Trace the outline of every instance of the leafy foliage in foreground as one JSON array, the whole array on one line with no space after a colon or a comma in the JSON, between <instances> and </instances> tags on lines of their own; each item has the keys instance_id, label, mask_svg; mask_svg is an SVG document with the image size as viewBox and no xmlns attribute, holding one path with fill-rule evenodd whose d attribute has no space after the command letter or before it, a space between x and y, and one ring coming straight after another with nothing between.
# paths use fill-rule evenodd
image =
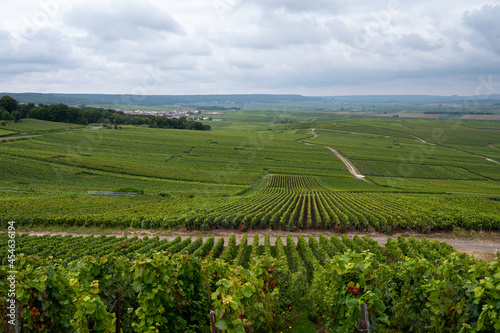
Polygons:
<instances>
[{"instance_id":1,"label":"leafy foliage in foreground","mask_svg":"<svg viewBox=\"0 0 500 333\"><path fill-rule=\"evenodd\" d=\"M16 292L26 332L68 332L86 329L90 318L97 332L109 332L115 323L114 307L119 301L123 308L121 319L123 332L210 332L208 309L216 310L217 327L224 332L267 331L288 331L290 326L290 312L305 300L313 305L308 316L328 332L352 332L360 315L360 304L368 304L372 329L382 332L397 330L408 332L497 332L500 328L500 265L499 258L490 263L480 262L458 253L449 245L435 241L398 238L389 238L386 248L367 238L353 237L308 239L299 238L296 244L289 234L285 246L279 237L272 246L266 236L263 252L257 235L247 251L252 257L243 260L241 243L229 242L231 257L238 256L234 262L217 259L224 243L211 238L206 241L176 238L172 240L102 237L37 237L18 235L17 288ZM0 303L5 304L8 286L6 256L3 256L0 272ZM121 299L115 299L115 291L121 292ZM5 245L7 236L3 233L0 238ZM52 255L73 260L54 259ZM40 252L38 256L24 255L30 253ZM0 327L6 325L2 316Z\"/></svg>"}]
</instances>

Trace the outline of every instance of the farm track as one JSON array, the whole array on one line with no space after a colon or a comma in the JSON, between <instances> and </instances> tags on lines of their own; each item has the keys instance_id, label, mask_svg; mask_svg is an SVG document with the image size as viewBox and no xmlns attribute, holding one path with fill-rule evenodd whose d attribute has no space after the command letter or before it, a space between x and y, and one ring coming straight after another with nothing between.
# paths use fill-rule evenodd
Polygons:
<instances>
[{"instance_id":1,"label":"farm track","mask_svg":"<svg viewBox=\"0 0 500 333\"><path fill-rule=\"evenodd\" d=\"M459 151L471 154L485 159L490 162L492 162L496 164L500 164L500 162L496 160L492 159L488 157L466 151L461 150L454 148L443 146L444 147L452 149L456 151ZM353 134L373 135L374 136L382 136L382 135L366 133L339 130L327 129L320 129L320 130L337 132L341 132ZM435 146L436 144L427 141L414 135L410 134L408 134L416 140L423 143ZM314 136L313 138L317 138L318 137L317 133L315 133L316 128L312 128L311 131ZM390 136L384 136L387 137L392 137ZM498 147L494 146L492 146L496 148ZM360 178L356 176L355 174L355 177Z\"/></svg>"},{"instance_id":2,"label":"farm track","mask_svg":"<svg viewBox=\"0 0 500 333\"><path fill-rule=\"evenodd\" d=\"M325 146L327 148L335 154L346 166L349 172L355 177L359 179L363 179L364 181L365 176L360 173L359 172L352 163L348 159L341 155L338 151L331 147Z\"/></svg>"},{"instance_id":3,"label":"farm track","mask_svg":"<svg viewBox=\"0 0 500 333\"><path fill-rule=\"evenodd\" d=\"M341 130L327 129L320 129L318 130L328 131L339 132L353 134L369 135L373 136L390 138L394 136L383 135L370 133L357 132ZM417 141L428 144L432 145L436 145L435 144L427 141L414 135L407 133L405 133L412 137ZM315 128L313 128L312 131L315 136L314 138L318 137L317 136L314 132ZM400 137L394 137L396 138L407 139L409 138Z\"/></svg>"},{"instance_id":4,"label":"farm track","mask_svg":"<svg viewBox=\"0 0 500 333\"><path fill-rule=\"evenodd\" d=\"M388 137L390 136L385 136L383 135L370 133L358 132L342 130L338 130L322 128L318 128L318 130L329 131L334 132L347 133L352 134L369 135L379 137ZM312 130L315 135L314 130L316 130L316 128L313 128Z\"/></svg>"},{"instance_id":5,"label":"farm track","mask_svg":"<svg viewBox=\"0 0 500 333\"><path fill-rule=\"evenodd\" d=\"M497 161L487 157L482 156L486 159L486 160L497 164L500 164L500 162Z\"/></svg>"},{"instance_id":6,"label":"farm track","mask_svg":"<svg viewBox=\"0 0 500 333\"><path fill-rule=\"evenodd\" d=\"M498 161L485 156L481 155L471 152L464 150L451 147L444 146L444 147L452 149L452 150L461 152L473 155L478 157L483 158L488 161L496 164L500 164L500 162Z\"/></svg>"},{"instance_id":7,"label":"farm track","mask_svg":"<svg viewBox=\"0 0 500 333\"><path fill-rule=\"evenodd\" d=\"M342 160L347 167L350 173L354 175L356 178L366 180L364 175L360 174L351 162L345 158L341 156L339 152L334 149L330 147L324 146L329 149ZM496 164L500 164L500 162L494 159L485 156L454 148L445 146L444 147L449 148L453 150L471 154L484 159L488 161ZM339 132L343 132L353 134L360 134L380 136L382 135L365 133L345 131L328 129L322 129L320 130ZM425 140L414 135L410 134L411 137L420 142L431 145L435 146L436 144L428 142ZM316 128L311 128L312 135L314 135L312 139L318 137L317 133L315 133ZM389 135L385 137L390 137Z\"/></svg>"},{"instance_id":8,"label":"farm track","mask_svg":"<svg viewBox=\"0 0 500 333\"><path fill-rule=\"evenodd\" d=\"M469 239L442 237L435 234L426 235L420 234L410 235L418 239L423 238L427 238L452 245L457 251L475 255L480 257L490 254L494 254L500 250L500 241L477 239ZM152 237L158 236L160 240L165 238L172 240L179 236L183 240L189 237L195 239L202 236L204 243L209 237L214 237L216 242L220 238L224 238L226 245L229 240L230 235L234 233L236 237L237 245L246 233L230 230L222 231L211 233L193 233L186 231L177 231L167 236L157 234L153 231L143 231L117 232L106 236L111 236L132 238L133 237L144 238L145 236ZM328 236L335 235L339 237L339 233L329 232L316 232L312 230L305 232L277 232L270 230L263 230L261 231L252 231L246 232L248 235L248 239L252 239L256 233L259 234L259 245L264 245L264 234L268 233L270 236L270 241L271 245L275 245L276 241L276 236L280 235L284 239L288 234L292 235L292 239L296 242L299 234L305 237L312 235L319 240L319 235L322 234ZM385 245L389 237L396 238L397 234L389 236L385 235L372 233L368 234L356 233L347 233L346 235L351 238L355 235L366 236L376 241L381 245ZM91 236L91 234L74 233L70 232L38 231L19 232L18 233L26 233L32 236L54 235ZM408 238L406 234L402 237ZM101 235L95 235L96 238Z\"/></svg>"},{"instance_id":9,"label":"farm track","mask_svg":"<svg viewBox=\"0 0 500 333\"><path fill-rule=\"evenodd\" d=\"M0 140L4 140L17 139L30 138L42 136L42 134L37 134L39 135L33 135L19 136L15 136L1 137Z\"/></svg>"},{"instance_id":10,"label":"farm track","mask_svg":"<svg viewBox=\"0 0 500 333\"><path fill-rule=\"evenodd\" d=\"M335 149L331 147L327 146L324 146L334 153L346 166L348 170L352 175L358 179L361 179L367 181L363 178L365 178L365 176L361 174L353 164L353 163L343 156ZM311 133L314 135L313 138L317 138L318 136L316 132L315 134L315 128L311 128Z\"/></svg>"},{"instance_id":11,"label":"farm track","mask_svg":"<svg viewBox=\"0 0 500 333\"><path fill-rule=\"evenodd\" d=\"M435 145L434 143L430 143L426 141L425 140L418 137L414 135L413 135L409 134L417 140L423 143L434 145Z\"/></svg>"}]
</instances>

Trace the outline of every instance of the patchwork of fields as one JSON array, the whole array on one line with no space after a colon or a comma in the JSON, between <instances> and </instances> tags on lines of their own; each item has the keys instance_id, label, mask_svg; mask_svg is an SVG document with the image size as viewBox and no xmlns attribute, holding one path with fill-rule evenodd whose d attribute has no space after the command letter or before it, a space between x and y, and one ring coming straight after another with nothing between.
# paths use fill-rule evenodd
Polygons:
<instances>
[{"instance_id":1,"label":"patchwork of fields","mask_svg":"<svg viewBox=\"0 0 500 333\"><path fill-rule=\"evenodd\" d=\"M72 129L47 122L26 120L20 125L35 131L37 126L45 131L67 129L61 132L43 132L40 136L0 143L2 174L0 181L0 212L3 220L17 220L26 225L100 225L121 227L166 228L187 227L207 230L214 228L270 228L292 230L310 228L347 230L351 229L390 232L394 230L415 229L424 231L452 229L458 227L499 229L500 210L497 199L500 192L500 173L499 124L494 122L364 119L282 124L262 122L257 117L252 121L219 122L208 132L127 127L119 129ZM88 191L113 191L122 187L142 189L146 194L131 198L89 196ZM350 174L343 162L325 147L333 147L352 162L367 181L357 179Z\"/></svg>"}]
</instances>

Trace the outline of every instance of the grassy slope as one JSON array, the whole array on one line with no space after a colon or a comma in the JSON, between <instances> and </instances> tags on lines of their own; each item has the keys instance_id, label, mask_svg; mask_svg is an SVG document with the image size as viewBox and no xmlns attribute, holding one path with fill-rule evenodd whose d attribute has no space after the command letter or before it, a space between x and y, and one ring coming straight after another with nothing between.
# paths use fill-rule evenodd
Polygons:
<instances>
[{"instance_id":1,"label":"grassy slope","mask_svg":"<svg viewBox=\"0 0 500 333\"><path fill-rule=\"evenodd\" d=\"M0 128L0 137L5 136L16 134L18 132L15 132L3 129Z\"/></svg>"},{"instance_id":2,"label":"grassy slope","mask_svg":"<svg viewBox=\"0 0 500 333\"><path fill-rule=\"evenodd\" d=\"M27 118L28 119L23 119L19 122L16 123L12 122L7 122L6 126L2 126L2 129L17 132L33 132L42 131L57 130L75 128L81 128L83 125L54 122L47 121Z\"/></svg>"},{"instance_id":3,"label":"grassy slope","mask_svg":"<svg viewBox=\"0 0 500 333\"><path fill-rule=\"evenodd\" d=\"M332 157L328 151L319 147L310 147L306 150L304 145L295 141L303 136L296 133L281 133L281 131L267 131L248 129L239 127L209 132L124 127L120 130L89 130L45 135L31 140L4 144L1 149L4 154L57 164L128 175L202 182L247 185L251 184L264 173L311 173L321 175L344 174L343 164Z\"/></svg>"}]
</instances>

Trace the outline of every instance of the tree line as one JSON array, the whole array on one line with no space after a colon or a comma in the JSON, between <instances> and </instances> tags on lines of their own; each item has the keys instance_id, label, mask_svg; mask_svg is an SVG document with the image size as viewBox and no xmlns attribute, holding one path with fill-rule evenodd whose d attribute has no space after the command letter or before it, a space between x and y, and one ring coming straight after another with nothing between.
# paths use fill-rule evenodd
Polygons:
<instances>
[{"instance_id":1,"label":"tree line","mask_svg":"<svg viewBox=\"0 0 500 333\"><path fill-rule=\"evenodd\" d=\"M174 118L167 118L163 116L141 115L130 115L123 112L112 109L107 109L91 107L74 107L63 104L55 104L47 105L41 104L35 105L34 103L20 104L11 96L5 95L0 100L0 112L1 120L14 121L18 121L23 118L31 118L49 121L71 123L85 125L92 123L120 125L147 125L153 128L166 128L181 129L204 130L211 130L210 125L204 125L200 122L189 120L184 117L178 119Z\"/></svg>"}]
</instances>

